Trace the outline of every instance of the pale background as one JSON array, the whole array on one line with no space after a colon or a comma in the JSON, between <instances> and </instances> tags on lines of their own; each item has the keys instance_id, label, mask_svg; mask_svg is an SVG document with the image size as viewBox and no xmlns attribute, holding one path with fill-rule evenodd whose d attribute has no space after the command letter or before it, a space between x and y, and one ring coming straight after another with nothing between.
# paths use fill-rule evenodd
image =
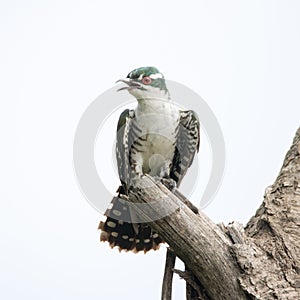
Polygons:
<instances>
[{"instance_id":1,"label":"pale background","mask_svg":"<svg viewBox=\"0 0 300 300\"><path fill-rule=\"evenodd\" d=\"M262 200L264 189L274 181L299 123L300 107L300 18L300 2L296 0L208 1L54 1L0 1L1 60L0 64L1 130L1 171L0 250L0 299L143 299L150 300L159 299L165 252L164 246L160 251L143 254L120 253L98 242L99 234L97 227L100 216L85 200L78 187L73 173L72 148L74 133L80 117L89 103L135 67L151 65L157 66L168 79L175 80L189 86L205 99L216 114L224 133L227 151L226 172L222 186L214 201L204 212L216 222L236 220L245 224L255 212ZM175 280L174 300L184 299L183 281Z\"/></svg>"}]
</instances>

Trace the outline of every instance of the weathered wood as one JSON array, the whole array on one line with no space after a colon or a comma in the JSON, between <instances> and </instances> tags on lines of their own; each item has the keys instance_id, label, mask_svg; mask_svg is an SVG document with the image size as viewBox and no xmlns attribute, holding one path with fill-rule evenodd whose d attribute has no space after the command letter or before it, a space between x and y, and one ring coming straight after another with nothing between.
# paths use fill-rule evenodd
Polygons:
<instances>
[{"instance_id":1,"label":"weathered wood","mask_svg":"<svg viewBox=\"0 0 300 300\"><path fill-rule=\"evenodd\" d=\"M209 299L206 294L205 290L197 278L193 273L188 267L185 263L185 270L186 271L182 272L177 271L177 275L178 273L186 282L186 300L209 300Z\"/></svg>"},{"instance_id":2,"label":"weathered wood","mask_svg":"<svg viewBox=\"0 0 300 300\"><path fill-rule=\"evenodd\" d=\"M175 252L178 257L190 268L206 290L209 297L217 300L248 299L241 287L237 279L240 274L240 270L231 252L231 242L227 235L201 212L197 215L185 205L171 192L162 184L154 181L151 177L146 175L142 177L138 187L131 190L130 200L135 203L145 203L145 205L136 207L139 216L143 216L145 220L154 219L155 221L149 223L153 229L159 233ZM154 218L166 214L166 207L170 213L163 218L159 219ZM237 298L232 298L234 294Z\"/></svg>"},{"instance_id":3,"label":"weathered wood","mask_svg":"<svg viewBox=\"0 0 300 300\"><path fill-rule=\"evenodd\" d=\"M135 208L162 237L172 248L176 254L186 265L198 281L198 287L187 272L173 270L184 278L199 293L199 299L212 300L239 300L248 299L269 300L273 299L286 300L300 300L300 127L297 132L291 148L286 155L280 174L273 185L266 189L264 200L260 207L244 229L242 225L234 221L227 226L221 224L217 226L201 212L195 214L186 204L190 203L178 192L176 196L160 183L155 182L151 177L147 176L142 177L139 186L131 190L130 199L133 203L142 203L146 204Z\"/></svg>"},{"instance_id":4,"label":"weathered wood","mask_svg":"<svg viewBox=\"0 0 300 300\"><path fill-rule=\"evenodd\" d=\"M247 261L247 267L242 269L246 272L241 278L241 282L245 290L247 291L258 299L300 299L300 127L297 132L292 145L285 158L279 175L274 184L266 189L263 203L257 211L255 216L251 218L245 229L245 233L248 239L254 243L247 252L244 248L237 252L237 256L241 267Z\"/></svg>"},{"instance_id":5,"label":"weathered wood","mask_svg":"<svg viewBox=\"0 0 300 300\"><path fill-rule=\"evenodd\" d=\"M167 250L165 268L163 280L162 291L162 295L161 300L171 300L172 298L172 290L173 274L173 270L175 266L176 256L173 250L169 248Z\"/></svg>"}]
</instances>

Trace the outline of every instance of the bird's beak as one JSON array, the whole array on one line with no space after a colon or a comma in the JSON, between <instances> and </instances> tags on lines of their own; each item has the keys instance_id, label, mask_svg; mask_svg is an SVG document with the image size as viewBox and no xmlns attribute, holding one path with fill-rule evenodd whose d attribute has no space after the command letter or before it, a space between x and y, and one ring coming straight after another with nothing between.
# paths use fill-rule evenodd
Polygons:
<instances>
[{"instance_id":1,"label":"bird's beak","mask_svg":"<svg viewBox=\"0 0 300 300\"><path fill-rule=\"evenodd\" d=\"M127 90L131 90L136 88L140 88L141 86L138 82L132 79L126 78L125 79L121 79L116 81L116 83L122 82L123 83L127 84L127 86L123 87L122 87L116 91Z\"/></svg>"}]
</instances>

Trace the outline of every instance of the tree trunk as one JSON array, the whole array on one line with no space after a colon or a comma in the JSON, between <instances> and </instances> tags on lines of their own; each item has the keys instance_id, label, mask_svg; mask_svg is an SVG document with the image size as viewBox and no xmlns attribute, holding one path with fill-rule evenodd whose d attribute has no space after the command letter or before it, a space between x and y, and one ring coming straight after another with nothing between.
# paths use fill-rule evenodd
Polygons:
<instances>
[{"instance_id":1,"label":"tree trunk","mask_svg":"<svg viewBox=\"0 0 300 300\"><path fill-rule=\"evenodd\" d=\"M262 299L300 299L300 128L299 128L291 148L287 154L282 168L278 177L273 185L267 188L263 203L244 229L241 224L234 222L227 226L214 224L210 219L201 212L195 214L182 200L178 195L171 192L163 185L154 181L150 176L144 176L138 186L132 189L130 199L133 203L144 203L143 207L139 206L135 208L161 236L168 243L175 253L187 266L188 272L177 271L183 278L190 279L189 272L195 277L198 285L194 288L198 293L199 299L223 300ZM162 219L158 217L166 214L166 208L172 212Z\"/></svg>"}]
</instances>

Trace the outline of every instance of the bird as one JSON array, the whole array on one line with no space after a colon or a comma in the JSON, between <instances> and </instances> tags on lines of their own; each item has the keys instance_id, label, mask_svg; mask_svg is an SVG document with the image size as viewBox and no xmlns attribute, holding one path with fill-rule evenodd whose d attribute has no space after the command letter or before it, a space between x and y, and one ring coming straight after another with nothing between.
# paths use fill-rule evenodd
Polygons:
<instances>
[{"instance_id":1,"label":"bird","mask_svg":"<svg viewBox=\"0 0 300 300\"><path fill-rule=\"evenodd\" d=\"M116 154L120 184L116 195L111 202L111 206L105 213L106 221L101 221L98 228L101 230L100 241L109 243L111 248L118 247L119 251L123 250L137 252L142 251L157 250L164 241L146 222L138 222L138 216L129 206L127 201L130 189L135 179L146 174L165 184L171 189L178 188L182 180L193 161L195 154L199 151L200 137L200 124L197 114L191 110L183 110L173 103L163 75L156 67L140 67L130 72L126 78L116 81L126 84L117 91L128 91L137 101L136 109L126 109L121 114L117 125L116 146Z\"/></svg>"}]
</instances>

